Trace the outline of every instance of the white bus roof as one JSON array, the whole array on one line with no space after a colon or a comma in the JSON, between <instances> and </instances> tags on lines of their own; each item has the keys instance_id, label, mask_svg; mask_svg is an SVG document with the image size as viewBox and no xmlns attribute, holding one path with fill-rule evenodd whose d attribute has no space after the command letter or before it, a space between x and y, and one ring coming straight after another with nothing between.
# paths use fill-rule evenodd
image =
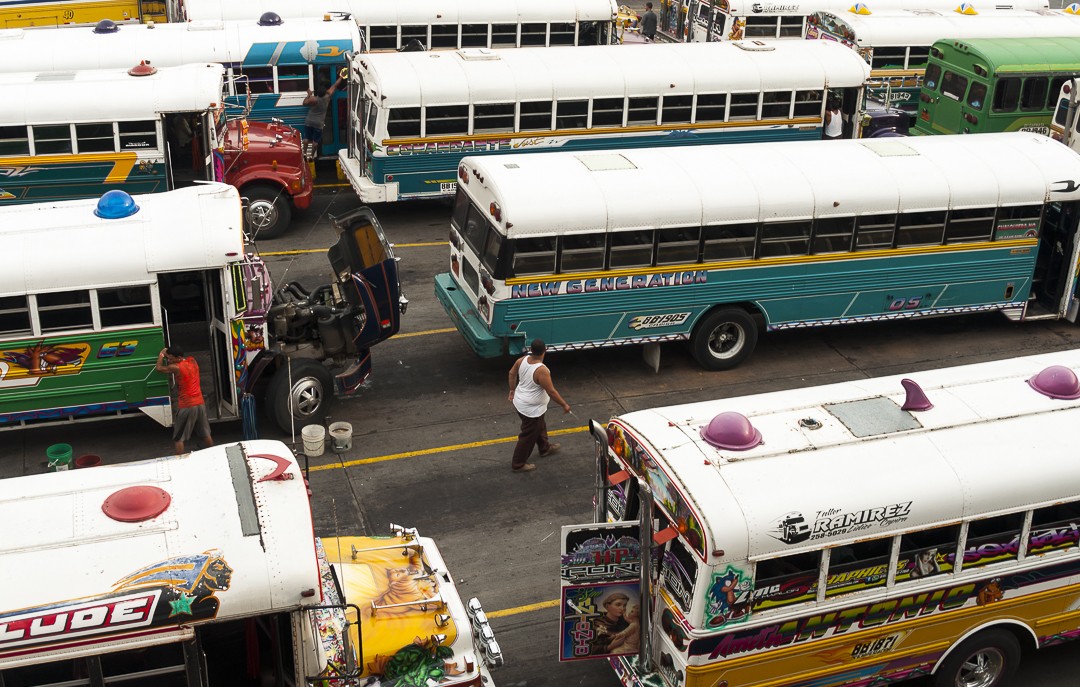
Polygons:
<instances>
[{"instance_id":1,"label":"white bus roof","mask_svg":"<svg viewBox=\"0 0 1080 687\"><path fill-rule=\"evenodd\" d=\"M291 451L281 442L263 440L216 447L184 455L78 470L0 480L0 514L6 524L0 555L5 584L0 592L0 624L9 623L0 640L0 661L5 667L54 659L60 649L65 655L95 653L154 641L152 637L204 619L216 599L218 620L291 610L319 602L321 585L315 550L310 507L303 476ZM110 613L115 630L90 610L81 614L84 629L54 632L65 608L100 608L114 603L119 595L142 598ZM45 630L36 637L17 636L18 618L45 616ZM147 502L158 508L142 509Z\"/></svg>"},{"instance_id":2,"label":"white bus roof","mask_svg":"<svg viewBox=\"0 0 1080 687\"><path fill-rule=\"evenodd\" d=\"M857 15L850 13L830 13L852 30L856 44L862 47L913 46L929 46L941 39L1004 38L1021 36L1035 38L1042 37L1080 37L1080 17L1057 11L1011 11L991 12L975 15L965 15L953 12L935 12L920 10L896 10L888 12L876 12L870 15Z\"/></svg>"},{"instance_id":3,"label":"white bus roof","mask_svg":"<svg viewBox=\"0 0 1080 687\"><path fill-rule=\"evenodd\" d=\"M807 15L817 12L849 13L854 4L863 5L872 15L884 11L908 9L914 5L929 10L954 11L961 3L955 0L868 0L858 3L851 0L816 0L806 3L794 2L772 3L763 3L756 0L730 0L731 14L735 16L776 15ZM1048 0L1013 0L1009 2L992 1L965 3L973 6L977 11L1036 9L1044 9L1049 7Z\"/></svg>"},{"instance_id":4,"label":"white bus roof","mask_svg":"<svg viewBox=\"0 0 1080 687\"><path fill-rule=\"evenodd\" d=\"M962 519L1035 507L1080 497L1080 463L1069 435L1080 420L1080 399L1060 400L1038 393L1027 381L1053 365L1080 372L1080 350L633 412L612 419L639 440L694 509L705 531L704 551L724 550L711 563L759 558L822 545L822 540L790 545L773 536L776 520L789 513L801 513L812 527L815 519L906 504L905 519L891 525L873 524L858 532L823 538L828 546ZM706 442L699 432L724 411L742 414L761 435L764 443L745 451L721 450ZM901 378L914 379L934 406L926 411L902 411L905 395ZM820 428L805 427L809 419L820 423Z\"/></svg>"},{"instance_id":5,"label":"white bus roof","mask_svg":"<svg viewBox=\"0 0 1080 687\"><path fill-rule=\"evenodd\" d=\"M825 41L784 41L765 44L747 41L731 42L610 46L550 47L543 50L481 49L356 55L352 64L361 74L367 92L383 107L502 102L639 95L745 92L756 93L763 90L820 90L825 83L834 88L860 87L870 75L869 66L851 50Z\"/></svg>"},{"instance_id":6,"label":"white bus roof","mask_svg":"<svg viewBox=\"0 0 1080 687\"><path fill-rule=\"evenodd\" d=\"M492 200L499 204L509 238L563 234L711 225L943 209L1041 204L1049 197L1060 201L1080 199L1080 191L1064 192L1062 180L1080 179L1080 155L1039 133L1011 133L829 141L778 142L638 149L616 151L558 152L465 157L461 164L476 170L485 181L474 178L462 187L486 209ZM645 202L627 202L627 189L664 189Z\"/></svg>"},{"instance_id":7,"label":"white bus roof","mask_svg":"<svg viewBox=\"0 0 1080 687\"><path fill-rule=\"evenodd\" d=\"M102 219L93 213L100 199L90 199L0 207L0 241L3 245L6 267L0 271L0 296L78 289L156 283L158 273L219 267L243 258L242 209L238 191L230 185L211 183L161 193L131 196L140 209L133 215L120 219Z\"/></svg>"},{"instance_id":8,"label":"white bus roof","mask_svg":"<svg viewBox=\"0 0 1080 687\"><path fill-rule=\"evenodd\" d=\"M61 35L38 29L0 29L0 71L7 73L130 67L144 60L157 67L170 67L191 63L242 63L253 52L252 47L260 43L267 46L257 64L271 64L289 61L287 44L292 43L296 63L304 52L298 47L310 41L347 41L350 49L360 49L359 31L353 22L316 19L293 19L276 26L260 26L256 21L204 22L147 25L143 24L120 25L116 33L97 34L92 27L65 28ZM62 36L63 49L57 49L58 39Z\"/></svg>"},{"instance_id":9,"label":"white bus roof","mask_svg":"<svg viewBox=\"0 0 1080 687\"><path fill-rule=\"evenodd\" d=\"M158 69L156 73L145 76L131 76L126 68L51 72L0 73L0 126L51 123L68 124L74 121L118 121L157 120L162 112L201 112L222 104L224 77L224 68L218 64L191 64L182 66ZM77 29L60 29L65 32Z\"/></svg>"},{"instance_id":10,"label":"white bus roof","mask_svg":"<svg viewBox=\"0 0 1080 687\"><path fill-rule=\"evenodd\" d=\"M512 23L570 21L611 21L619 8L615 0L545 0L541 3L530 0L411 0L404 2L381 0L265 0L185 0L183 4L188 20L258 19L264 12L274 12L287 21L294 17L321 17L328 12L348 12L360 25L407 25L461 23Z\"/></svg>"}]
</instances>

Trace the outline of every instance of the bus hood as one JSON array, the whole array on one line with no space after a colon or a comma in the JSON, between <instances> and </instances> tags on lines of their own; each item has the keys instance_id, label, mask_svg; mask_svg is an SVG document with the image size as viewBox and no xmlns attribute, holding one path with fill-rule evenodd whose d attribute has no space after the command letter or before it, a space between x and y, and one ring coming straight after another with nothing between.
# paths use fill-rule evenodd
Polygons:
<instances>
[{"instance_id":1,"label":"bus hood","mask_svg":"<svg viewBox=\"0 0 1080 687\"><path fill-rule=\"evenodd\" d=\"M225 145L227 149L243 150L250 153L272 149L276 155L296 154L302 156L301 135L299 131L279 121L268 123L237 119L227 121L225 132Z\"/></svg>"}]
</instances>

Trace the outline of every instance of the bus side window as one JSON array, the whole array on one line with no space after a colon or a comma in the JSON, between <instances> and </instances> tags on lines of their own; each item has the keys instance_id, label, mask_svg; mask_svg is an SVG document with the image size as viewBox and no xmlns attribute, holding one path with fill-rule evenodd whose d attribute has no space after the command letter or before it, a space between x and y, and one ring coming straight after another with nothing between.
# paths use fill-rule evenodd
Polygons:
<instances>
[{"instance_id":1,"label":"bus side window","mask_svg":"<svg viewBox=\"0 0 1080 687\"><path fill-rule=\"evenodd\" d=\"M0 297L0 335L28 334L32 333L28 297L24 295Z\"/></svg>"},{"instance_id":2,"label":"bus side window","mask_svg":"<svg viewBox=\"0 0 1080 687\"><path fill-rule=\"evenodd\" d=\"M151 290L149 286L130 286L126 287L97 289L97 300L101 327L128 326L138 324L153 324L154 320L153 308L151 298Z\"/></svg>"},{"instance_id":3,"label":"bus side window","mask_svg":"<svg viewBox=\"0 0 1080 687\"><path fill-rule=\"evenodd\" d=\"M778 118L790 118L791 114L792 97L793 91L771 91L762 93L762 104L761 119Z\"/></svg>"},{"instance_id":4,"label":"bus side window","mask_svg":"<svg viewBox=\"0 0 1080 687\"><path fill-rule=\"evenodd\" d=\"M1047 97L1048 81L1047 77L1041 77L1033 76L1025 79L1023 85L1020 102L1020 109L1023 111L1038 111L1044 109Z\"/></svg>"},{"instance_id":5,"label":"bus side window","mask_svg":"<svg viewBox=\"0 0 1080 687\"><path fill-rule=\"evenodd\" d=\"M75 124L77 153L106 152L115 152L116 146L114 135L114 124L110 123Z\"/></svg>"},{"instance_id":6,"label":"bus side window","mask_svg":"<svg viewBox=\"0 0 1080 687\"><path fill-rule=\"evenodd\" d=\"M1019 547L1011 546L1019 538L1024 519L1024 513L1013 513L969 522L962 565L962 571L999 562L1016 560Z\"/></svg>"},{"instance_id":7,"label":"bus side window","mask_svg":"<svg viewBox=\"0 0 1080 687\"><path fill-rule=\"evenodd\" d=\"M778 16L751 16L746 16L746 25L744 31L744 38L773 38L777 37Z\"/></svg>"},{"instance_id":8,"label":"bus side window","mask_svg":"<svg viewBox=\"0 0 1080 687\"><path fill-rule=\"evenodd\" d=\"M1080 544L1080 502L1071 502L1035 509L1032 518L1027 551L1027 555L1042 555L1053 552L1074 549Z\"/></svg>"},{"instance_id":9,"label":"bus side window","mask_svg":"<svg viewBox=\"0 0 1080 687\"><path fill-rule=\"evenodd\" d=\"M119 142L121 150L132 149L147 149L160 150L161 146L158 139L156 123L152 121L132 121L126 122L118 122Z\"/></svg>"},{"instance_id":10,"label":"bus side window","mask_svg":"<svg viewBox=\"0 0 1080 687\"><path fill-rule=\"evenodd\" d=\"M670 542L668 550L664 552L661 564L661 574L663 586L669 591L684 613L689 612L694 598L694 584L697 577L698 568L696 558L677 537Z\"/></svg>"},{"instance_id":11,"label":"bus side window","mask_svg":"<svg viewBox=\"0 0 1080 687\"><path fill-rule=\"evenodd\" d=\"M762 226L760 251L757 257L761 258L797 255L807 255L809 248L809 243L812 220L800 220L791 222L765 222Z\"/></svg>"},{"instance_id":12,"label":"bus side window","mask_svg":"<svg viewBox=\"0 0 1080 687\"><path fill-rule=\"evenodd\" d=\"M757 233L757 223L713 226L707 226L703 228L704 239L703 258L706 262L720 260L753 259Z\"/></svg>"},{"instance_id":13,"label":"bus side window","mask_svg":"<svg viewBox=\"0 0 1080 687\"><path fill-rule=\"evenodd\" d=\"M826 581L825 597L830 597L846 593L884 586L888 578L892 541L891 537L853 543L831 549Z\"/></svg>"},{"instance_id":14,"label":"bus side window","mask_svg":"<svg viewBox=\"0 0 1080 687\"><path fill-rule=\"evenodd\" d=\"M726 114L727 93L717 93L715 94L698 94L696 98L695 117L695 122L699 123L710 122L725 122Z\"/></svg>"},{"instance_id":15,"label":"bus side window","mask_svg":"<svg viewBox=\"0 0 1080 687\"><path fill-rule=\"evenodd\" d=\"M368 35L369 51L390 50L396 50L398 46L398 28L395 24L391 26L373 26L369 27Z\"/></svg>"},{"instance_id":16,"label":"bus side window","mask_svg":"<svg viewBox=\"0 0 1080 687\"><path fill-rule=\"evenodd\" d=\"M0 156L28 156L30 152L28 129L26 125L20 125L16 126L4 126L0 127Z\"/></svg>"},{"instance_id":17,"label":"bus side window","mask_svg":"<svg viewBox=\"0 0 1080 687\"><path fill-rule=\"evenodd\" d=\"M547 39L547 25L543 23L522 23L521 30L520 46L524 47L529 46L545 46Z\"/></svg>"},{"instance_id":18,"label":"bus side window","mask_svg":"<svg viewBox=\"0 0 1080 687\"><path fill-rule=\"evenodd\" d=\"M805 31L803 15L799 14L797 15L780 16L779 38L799 38L803 37ZM718 13L717 19L722 23L724 15ZM722 33L722 24L720 30Z\"/></svg>"},{"instance_id":19,"label":"bus side window","mask_svg":"<svg viewBox=\"0 0 1080 687\"><path fill-rule=\"evenodd\" d=\"M491 27L491 43L490 47L495 48L517 47L517 36L518 24L493 24Z\"/></svg>"},{"instance_id":20,"label":"bus side window","mask_svg":"<svg viewBox=\"0 0 1080 687\"><path fill-rule=\"evenodd\" d=\"M461 27L461 48L480 47L488 47L488 24L463 24Z\"/></svg>"},{"instance_id":21,"label":"bus side window","mask_svg":"<svg viewBox=\"0 0 1080 687\"><path fill-rule=\"evenodd\" d=\"M945 240L946 244L982 241L989 241L992 236L996 208L969 208L971 209L950 210L945 232Z\"/></svg>"},{"instance_id":22,"label":"bus side window","mask_svg":"<svg viewBox=\"0 0 1080 687\"><path fill-rule=\"evenodd\" d=\"M558 45L574 45L577 32L577 28L574 23L562 22L553 22L550 26L550 33L549 44L553 46Z\"/></svg>"},{"instance_id":23,"label":"bus side window","mask_svg":"<svg viewBox=\"0 0 1080 687\"><path fill-rule=\"evenodd\" d=\"M906 47L877 47L873 49L871 64L871 69L903 69L906 56Z\"/></svg>"},{"instance_id":24,"label":"bus side window","mask_svg":"<svg viewBox=\"0 0 1080 687\"><path fill-rule=\"evenodd\" d=\"M592 102L592 119L591 128L612 127L622 127L625 103L625 99L621 97L615 98L595 98Z\"/></svg>"},{"instance_id":25,"label":"bus side window","mask_svg":"<svg viewBox=\"0 0 1080 687\"><path fill-rule=\"evenodd\" d=\"M561 100L556 102L556 129L584 129L587 125L589 101L585 100Z\"/></svg>"},{"instance_id":26,"label":"bus side window","mask_svg":"<svg viewBox=\"0 0 1080 687\"><path fill-rule=\"evenodd\" d=\"M688 264L700 262L700 244L701 227L681 227L679 228L657 230L657 248L656 265Z\"/></svg>"},{"instance_id":27,"label":"bus side window","mask_svg":"<svg viewBox=\"0 0 1080 687\"><path fill-rule=\"evenodd\" d=\"M993 112L1011 112L1015 110L1018 104L1020 89L1020 79L1016 77L1000 78L995 88L992 109Z\"/></svg>"},{"instance_id":28,"label":"bus side window","mask_svg":"<svg viewBox=\"0 0 1080 687\"><path fill-rule=\"evenodd\" d=\"M553 101L535 101L531 102L520 102L519 107L519 131L550 131L552 127L552 120L554 105Z\"/></svg>"},{"instance_id":29,"label":"bus side window","mask_svg":"<svg viewBox=\"0 0 1080 687\"><path fill-rule=\"evenodd\" d=\"M661 111L661 124L687 124L691 123L693 95L672 95L668 94L663 96Z\"/></svg>"},{"instance_id":30,"label":"bus side window","mask_svg":"<svg viewBox=\"0 0 1080 687\"><path fill-rule=\"evenodd\" d=\"M469 108L468 104L456 105L426 106L425 111L425 123L424 136L455 135L467 136L469 125Z\"/></svg>"},{"instance_id":31,"label":"bus side window","mask_svg":"<svg viewBox=\"0 0 1080 687\"><path fill-rule=\"evenodd\" d=\"M32 126L35 155L64 154L72 154L72 139L70 125L62 125Z\"/></svg>"},{"instance_id":32,"label":"bus side window","mask_svg":"<svg viewBox=\"0 0 1080 687\"><path fill-rule=\"evenodd\" d=\"M924 79L924 86L931 90L936 89L940 80L941 72L941 66L935 63L929 63L926 68Z\"/></svg>"},{"instance_id":33,"label":"bus side window","mask_svg":"<svg viewBox=\"0 0 1080 687\"><path fill-rule=\"evenodd\" d=\"M756 565L752 610L761 611L814 600L817 596L821 551L808 552L773 559L758 561Z\"/></svg>"},{"instance_id":34,"label":"bus side window","mask_svg":"<svg viewBox=\"0 0 1080 687\"><path fill-rule=\"evenodd\" d=\"M1069 76L1056 76L1051 79L1047 95L1047 99L1046 110L1052 110L1056 107L1062 86L1069 80ZM1064 118L1059 123L1064 124Z\"/></svg>"},{"instance_id":35,"label":"bus side window","mask_svg":"<svg viewBox=\"0 0 1080 687\"><path fill-rule=\"evenodd\" d=\"M809 90L807 91L797 91L795 99L794 114L795 117L822 117L823 105L822 92L819 90Z\"/></svg>"},{"instance_id":36,"label":"bus side window","mask_svg":"<svg viewBox=\"0 0 1080 687\"><path fill-rule=\"evenodd\" d=\"M93 325L92 309L89 290L75 290L62 292L42 293L36 295L36 308L41 330L43 332L71 329L91 329Z\"/></svg>"},{"instance_id":37,"label":"bus side window","mask_svg":"<svg viewBox=\"0 0 1080 687\"><path fill-rule=\"evenodd\" d=\"M401 26L400 45L396 46L397 48L408 45L412 41L418 41L427 48L429 46L428 25L405 25Z\"/></svg>"},{"instance_id":38,"label":"bus side window","mask_svg":"<svg viewBox=\"0 0 1080 687\"><path fill-rule=\"evenodd\" d=\"M855 250L872 250L892 247L897 218L896 214L880 214L876 215L864 215L857 218L857 224L855 244Z\"/></svg>"},{"instance_id":39,"label":"bus side window","mask_svg":"<svg viewBox=\"0 0 1080 687\"><path fill-rule=\"evenodd\" d=\"M309 87L310 81L309 68L307 64L301 65L279 65L277 68L278 88L278 92L283 93L306 93Z\"/></svg>"},{"instance_id":40,"label":"bus side window","mask_svg":"<svg viewBox=\"0 0 1080 687\"><path fill-rule=\"evenodd\" d=\"M523 238L513 241L513 264L511 276L544 275L554 274L556 265L556 240L554 236L547 237Z\"/></svg>"},{"instance_id":41,"label":"bus side window","mask_svg":"<svg viewBox=\"0 0 1080 687\"><path fill-rule=\"evenodd\" d=\"M433 24L431 27L431 49L450 49L457 48L459 44L459 28L457 24Z\"/></svg>"},{"instance_id":42,"label":"bus side window","mask_svg":"<svg viewBox=\"0 0 1080 687\"><path fill-rule=\"evenodd\" d=\"M497 133L514 131L514 103L493 103L489 104L474 104L473 109L473 133Z\"/></svg>"},{"instance_id":43,"label":"bus side window","mask_svg":"<svg viewBox=\"0 0 1080 687\"><path fill-rule=\"evenodd\" d=\"M390 108L387 125L387 134L391 137L419 137L421 133L421 119L419 107Z\"/></svg>"},{"instance_id":44,"label":"bus side window","mask_svg":"<svg viewBox=\"0 0 1080 687\"><path fill-rule=\"evenodd\" d=\"M901 536L899 557L897 562L895 580L897 582L912 580L954 571L960 526L955 524L946 526L912 532Z\"/></svg>"},{"instance_id":45,"label":"bus side window","mask_svg":"<svg viewBox=\"0 0 1080 687\"><path fill-rule=\"evenodd\" d=\"M610 269L629 267L645 267L653 265L653 250L654 232L650 230L640 230L636 231L621 231L612 233L609 262Z\"/></svg>"},{"instance_id":46,"label":"bus side window","mask_svg":"<svg viewBox=\"0 0 1080 687\"><path fill-rule=\"evenodd\" d=\"M899 226L896 237L896 247L926 245L941 245L943 241L946 213L945 211L926 211L918 212L903 213L899 215Z\"/></svg>"},{"instance_id":47,"label":"bus side window","mask_svg":"<svg viewBox=\"0 0 1080 687\"><path fill-rule=\"evenodd\" d=\"M559 239L559 263L558 268L560 272L590 271L598 271L604 269L605 239L604 234L581 234L577 235L565 235Z\"/></svg>"},{"instance_id":48,"label":"bus side window","mask_svg":"<svg viewBox=\"0 0 1080 687\"><path fill-rule=\"evenodd\" d=\"M240 72L242 76L247 77L244 81L252 94L265 94L274 92L273 73L273 67L241 67ZM239 87L242 93L243 90L243 81Z\"/></svg>"},{"instance_id":49,"label":"bus side window","mask_svg":"<svg viewBox=\"0 0 1080 687\"><path fill-rule=\"evenodd\" d=\"M812 254L847 252L851 250L852 238L854 234L855 222L855 216L847 217L830 217L818 218L814 221Z\"/></svg>"},{"instance_id":50,"label":"bus side window","mask_svg":"<svg viewBox=\"0 0 1080 687\"><path fill-rule=\"evenodd\" d=\"M981 110L985 102L988 85L981 82L973 82L968 92L967 103L970 107Z\"/></svg>"},{"instance_id":51,"label":"bus side window","mask_svg":"<svg viewBox=\"0 0 1080 687\"><path fill-rule=\"evenodd\" d=\"M758 106L760 93L732 93L731 98L729 121L742 120L751 120L758 119Z\"/></svg>"},{"instance_id":52,"label":"bus side window","mask_svg":"<svg viewBox=\"0 0 1080 687\"><path fill-rule=\"evenodd\" d=\"M925 69L928 62L930 50L930 46L910 46L908 50L907 69Z\"/></svg>"},{"instance_id":53,"label":"bus side window","mask_svg":"<svg viewBox=\"0 0 1080 687\"><path fill-rule=\"evenodd\" d=\"M630 97L628 103L627 125L637 124L650 125L655 125L658 119L659 101L658 96L648 96L646 97Z\"/></svg>"}]
</instances>

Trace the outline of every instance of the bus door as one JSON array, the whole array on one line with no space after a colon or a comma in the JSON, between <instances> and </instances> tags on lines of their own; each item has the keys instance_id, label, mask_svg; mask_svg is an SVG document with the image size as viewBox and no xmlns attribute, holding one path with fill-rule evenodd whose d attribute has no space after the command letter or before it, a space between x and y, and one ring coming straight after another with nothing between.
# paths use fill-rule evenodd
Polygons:
<instances>
[{"instance_id":1,"label":"bus door","mask_svg":"<svg viewBox=\"0 0 1080 687\"><path fill-rule=\"evenodd\" d=\"M163 125L167 142L166 161L168 188L173 189L192 185L195 181L208 180L215 180L213 165L213 151L217 145L217 135L208 112L174 112L163 114Z\"/></svg>"},{"instance_id":2,"label":"bus door","mask_svg":"<svg viewBox=\"0 0 1080 687\"><path fill-rule=\"evenodd\" d=\"M829 98L834 98L839 101L843 120L842 138L849 139L858 137L861 117L860 112L864 96L863 89L859 87L840 89L829 89L826 104Z\"/></svg>"},{"instance_id":3,"label":"bus door","mask_svg":"<svg viewBox=\"0 0 1080 687\"><path fill-rule=\"evenodd\" d=\"M1077 295L1073 287L1076 277L1077 247L1076 238L1080 216L1080 202L1055 202L1047 205L1041 227L1038 251L1032 285L1035 301L1029 304L1025 319L1038 319L1040 315L1047 317L1066 317L1071 321L1076 321L1077 314L1075 305L1070 306Z\"/></svg>"},{"instance_id":4,"label":"bus door","mask_svg":"<svg viewBox=\"0 0 1080 687\"><path fill-rule=\"evenodd\" d=\"M362 83L357 83L354 97L356 105L355 111L356 121L349 135L350 150L355 152L362 175L367 176L370 162L370 151L367 140L369 136L373 136L378 110L374 102L366 97ZM354 86L350 81L350 92Z\"/></svg>"},{"instance_id":5,"label":"bus door","mask_svg":"<svg viewBox=\"0 0 1080 687\"><path fill-rule=\"evenodd\" d=\"M327 112L324 126L321 150L316 152L318 157L335 156L336 152L346 145L350 100L347 89L340 89L332 95ZM318 64L315 69L315 75L316 93L321 88L328 89L342 73L348 79L347 65L337 64Z\"/></svg>"}]
</instances>

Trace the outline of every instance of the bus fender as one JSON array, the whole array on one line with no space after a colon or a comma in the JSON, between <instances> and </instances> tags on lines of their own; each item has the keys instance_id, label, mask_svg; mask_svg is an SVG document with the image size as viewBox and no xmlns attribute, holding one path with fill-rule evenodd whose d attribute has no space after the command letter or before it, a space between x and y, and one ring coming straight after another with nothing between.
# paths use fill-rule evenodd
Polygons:
<instances>
[{"instance_id":1,"label":"bus fender","mask_svg":"<svg viewBox=\"0 0 1080 687\"><path fill-rule=\"evenodd\" d=\"M995 619L971 629L956 639L950 646L939 658L931 670L931 674L936 674L941 666L955 649L968 639L984 631L991 629L1005 629L1013 633L1020 640L1023 648L1022 637L1027 637L1031 640L1028 646L1038 648L1039 645L1037 635L1027 624L1013 619Z\"/></svg>"}]
</instances>

